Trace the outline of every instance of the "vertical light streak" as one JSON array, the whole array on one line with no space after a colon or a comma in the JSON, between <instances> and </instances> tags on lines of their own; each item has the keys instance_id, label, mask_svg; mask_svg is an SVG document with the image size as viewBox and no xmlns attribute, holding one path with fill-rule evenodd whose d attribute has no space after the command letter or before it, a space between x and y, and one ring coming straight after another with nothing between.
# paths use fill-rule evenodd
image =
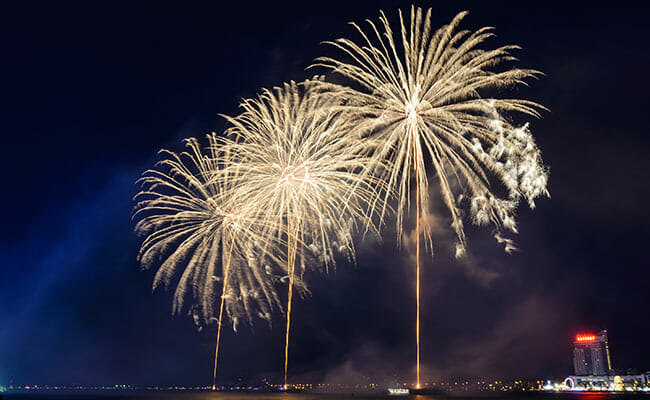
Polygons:
<instances>
[{"instance_id":1,"label":"vertical light streak","mask_svg":"<svg viewBox=\"0 0 650 400\"><path fill-rule=\"evenodd\" d=\"M416 278L416 354L416 374L417 388L420 388L420 232L419 197L416 200L416 205L418 208L416 212ZM419 185L416 181L416 197L419 193L418 192Z\"/></svg>"},{"instance_id":2,"label":"vertical light streak","mask_svg":"<svg viewBox=\"0 0 650 400\"><path fill-rule=\"evenodd\" d=\"M297 250L297 232L299 229L299 222L294 233L290 222L288 223L288 231L292 237L288 241L288 247L287 251L288 261L288 271L289 281L287 305L286 324L285 347L284 370L284 388L288 389L288 358L289 350L290 330L291 314L292 304L293 288L295 269L295 265ZM288 218L289 221L293 218Z\"/></svg>"},{"instance_id":3,"label":"vertical light streak","mask_svg":"<svg viewBox=\"0 0 650 400\"><path fill-rule=\"evenodd\" d=\"M212 391L216 390L216 382L217 372L218 358L220 342L220 338L224 305L228 281L230 263L232 256L232 252L235 242L235 238L234 234L231 243L230 248L228 252L226 264L224 265L223 277L224 275L222 293L220 303L220 307L218 321L217 339L216 340L215 352Z\"/></svg>"},{"instance_id":4,"label":"vertical light streak","mask_svg":"<svg viewBox=\"0 0 650 400\"><path fill-rule=\"evenodd\" d=\"M420 389L420 188L418 176L419 152L418 146L419 142L419 138L415 133L414 127L412 126L414 170L414 174L416 178L416 388ZM411 111L412 115L414 115L414 111ZM412 123L414 118L411 118Z\"/></svg>"}]
</instances>

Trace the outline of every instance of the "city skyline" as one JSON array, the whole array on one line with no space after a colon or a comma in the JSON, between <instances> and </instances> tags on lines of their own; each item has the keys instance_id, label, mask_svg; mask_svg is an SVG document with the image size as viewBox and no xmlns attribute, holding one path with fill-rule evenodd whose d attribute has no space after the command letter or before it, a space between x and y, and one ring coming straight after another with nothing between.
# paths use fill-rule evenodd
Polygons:
<instances>
[{"instance_id":1,"label":"city skyline","mask_svg":"<svg viewBox=\"0 0 650 400\"><path fill-rule=\"evenodd\" d=\"M586 385L608 379L613 382L621 376L625 378L639 378L646 383L650 383L650 371L636 367L624 366L612 367L606 329L595 333L584 331L575 335L573 339L573 354L574 374L567 373L563 376L551 376L518 378L513 376L493 379L485 376L458 376L443 378L427 376L422 381L422 387L426 389L438 389L448 393L459 392L549 390L557 389L557 387L550 389L548 383L552 380L566 382L573 379L573 385L580 383ZM7 390L74 391L120 390L149 391L195 390L242 391L256 391L260 389L274 391L282 390L285 386L282 382L272 382L266 377L251 379L240 376L229 382L223 382L215 388L208 384L200 386L188 386L180 384L162 385L141 385L130 383L87 385L71 383L55 384L44 384L10 381L7 386L0 385L0 393ZM332 382L326 383L308 380L290 383L289 390L314 390L333 391L347 389L355 389L368 390L381 389L388 385L398 387L411 387L409 375L394 373L391 378L385 378L381 381L375 381L369 376L358 376L359 381L346 383ZM586 359L582 349L589 350Z\"/></svg>"}]
</instances>

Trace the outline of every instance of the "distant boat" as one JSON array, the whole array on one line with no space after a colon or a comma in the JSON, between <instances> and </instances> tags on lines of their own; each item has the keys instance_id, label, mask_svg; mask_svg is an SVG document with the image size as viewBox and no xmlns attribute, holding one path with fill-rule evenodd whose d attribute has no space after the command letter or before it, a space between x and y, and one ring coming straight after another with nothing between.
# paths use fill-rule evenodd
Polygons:
<instances>
[{"instance_id":1,"label":"distant boat","mask_svg":"<svg viewBox=\"0 0 650 400\"><path fill-rule=\"evenodd\" d=\"M409 389L405 388L389 388L387 389L389 397L390 396L408 396L410 393Z\"/></svg>"}]
</instances>

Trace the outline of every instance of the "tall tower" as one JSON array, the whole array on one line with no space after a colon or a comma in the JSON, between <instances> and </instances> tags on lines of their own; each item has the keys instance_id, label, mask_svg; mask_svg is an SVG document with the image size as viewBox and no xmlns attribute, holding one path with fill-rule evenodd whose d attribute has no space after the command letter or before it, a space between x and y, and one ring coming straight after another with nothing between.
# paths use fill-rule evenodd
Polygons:
<instances>
[{"instance_id":1,"label":"tall tower","mask_svg":"<svg viewBox=\"0 0 650 400\"><path fill-rule=\"evenodd\" d=\"M612 372L607 335L607 331L603 330L596 334L590 333L584 333L576 335L574 342L574 374L580 376L592 375L599 376L610 375Z\"/></svg>"}]
</instances>

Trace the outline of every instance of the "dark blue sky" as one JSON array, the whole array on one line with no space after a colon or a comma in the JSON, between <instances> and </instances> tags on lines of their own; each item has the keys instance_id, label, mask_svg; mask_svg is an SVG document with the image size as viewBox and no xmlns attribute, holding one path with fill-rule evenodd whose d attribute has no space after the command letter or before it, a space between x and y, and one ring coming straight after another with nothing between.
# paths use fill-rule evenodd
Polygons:
<instances>
[{"instance_id":1,"label":"dark blue sky","mask_svg":"<svg viewBox=\"0 0 650 400\"><path fill-rule=\"evenodd\" d=\"M241 1L226 5L217 2L190 4L38 3L4 6L0 13L0 113L3 228L0 232L0 383L73 383L194 384L209 383L215 330L211 327L199 333L187 316L171 318L171 296L161 291L151 294L152 271L140 272L135 257L138 245L130 219L136 177L155 162L158 148L180 149L180 139L225 129L217 113L235 114L240 99L287 80L301 80L321 71L304 71L313 58L333 52L318 42L354 34L346 22L376 18L381 7L394 21L397 7L409 7L407 2L250 3ZM649 60L647 12L620 1L601 8L595 5L496 4L489 2L417 2L422 6L433 6L435 25L447 23L459 10L471 10L463 25L472 30L488 24L498 29L492 44L521 44L520 65L541 70L547 75L516 93L546 105L552 111L530 125L551 171L551 199L541 200L534 213L522 206L517 242L522 251L512 256L504 255L486 231L470 231L471 261L460 263L451 258L442 238L434 261L429 261L424 272L423 350L424 376L561 376L572 372L570 338L579 330L609 329L614 367L650 370L648 267L648 126ZM407 251L397 252L390 229L382 245L363 244L356 267L342 263L334 276L312 276L313 296L295 305L290 371L294 379L346 380L365 375L387 380L395 373L410 377L414 355L412 274ZM283 332L280 315L271 330L263 324L224 335L221 381L241 377L279 379L282 371Z\"/></svg>"}]
</instances>

